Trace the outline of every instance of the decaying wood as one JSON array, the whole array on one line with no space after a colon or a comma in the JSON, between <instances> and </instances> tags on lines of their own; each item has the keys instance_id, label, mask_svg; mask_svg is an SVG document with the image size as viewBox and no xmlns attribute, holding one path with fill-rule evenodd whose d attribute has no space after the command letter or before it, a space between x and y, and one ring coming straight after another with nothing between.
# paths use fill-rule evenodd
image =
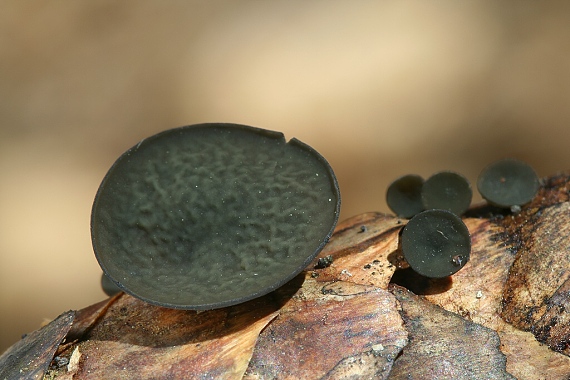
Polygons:
<instances>
[{"instance_id":1,"label":"decaying wood","mask_svg":"<svg viewBox=\"0 0 570 380\"><path fill-rule=\"evenodd\" d=\"M49 324L38 330L28 334L2 354L0 358L0 379L42 379L60 344L69 331L75 316L75 312L70 311L61 315Z\"/></svg>"},{"instance_id":2,"label":"decaying wood","mask_svg":"<svg viewBox=\"0 0 570 380\"><path fill-rule=\"evenodd\" d=\"M282 307L278 318L268 325L261 334L245 378L250 379L272 379L286 377L297 379L322 378L345 378L352 374L383 378L387 373L386 368L390 368L396 356L407 342L407 333L403 327L394 296L386 290L343 281L319 283L309 277L304 280L303 285Z\"/></svg>"},{"instance_id":3,"label":"decaying wood","mask_svg":"<svg viewBox=\"0 0 570 380\"><path fill-rule=\"evenodd\" d=\"M518 255L511 268L504 291L504 305L501 315L505 320L518 328L532 332L539 341L547 344L551 349L570 355L570 225L569 221L570 207L568 200L570 185L565 177L560 176L549 180L535 201L519 215L507 218L503 221L513 245L518 252L525 253ZM548 207L542 207L542 202L555 201Z\"/></svg>"},{"instance_id":4,"label":"decaying wood","mask_svg":"<svg viewBox=\"0 0 570 380\"><path fill-rule=\"evenodd\" d=\"M496 332L481 325L470 321L430 303L426 300L396 285L391 285L391 290L400 302L405 326L410 335L410 341L396 362L390 375L396 378L406 379L409 374L413 374L413 378L424 379L468 379L472 378L481 379L515 379L506 371L506 359L500 350L500 339Z\"/></svg>"},{"instance_id":5,"label":"decaying wood","mask_svg":"<svg viewBox=\"0 0 570 380\"><path fill-rule=\"evenodd\" d=\"M64 314L49 325L27 336L0 357L0 378L40 378L49 365L45 378L76 379L126 378L300 379L398 378L569 379L570 373L570 176L560 175L546 180L536 198L516 214L484 206L469 210L464 220L472 235L471 259L462 270L449 278L436 280L423 278L406 267L398 248L399 233L406 221L385 214L369 213L357 216L341 223L319 258L331 256L334 262L328 267L315 270L316 259L307 270L282 288L261 298L223 309L201 312L174 310L151 306L124 293L79 311Z\"/></svg>"}]
</instances>

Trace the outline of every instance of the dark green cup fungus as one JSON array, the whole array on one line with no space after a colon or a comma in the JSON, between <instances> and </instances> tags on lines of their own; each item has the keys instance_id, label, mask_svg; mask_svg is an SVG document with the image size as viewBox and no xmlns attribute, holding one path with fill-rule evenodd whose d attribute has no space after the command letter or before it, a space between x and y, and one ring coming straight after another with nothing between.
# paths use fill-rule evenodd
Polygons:
<instances>
[{"instance_id":1,"label":"dark green cup fungus","mask_svg":"<svg viewBox=\"0 0 570 380\"><path fill-rule=\"evenodd\" d=\"M527 164L521 161L514 159L504 159L488 165L481 173L478 178L477 187L483 198L493 205L505 208L524 205L532 200L536 194L540 185L538 177L534 170Z\"/></svg>"},{"instance_id":2,"label":"dark green cup fungus","mask_svg":"<svg viewBox=\"0 0 570 380\"><path fill-rule=\"evenodd\" d=\"M421 198L421 191L424 181L422 177L418 175L410 174L401 177L392 182L387 189L386 198L387 203L391 210L398 216L404 218L410 218L423 210L423 206Z\"/></svg>"},{"instance_id":3,"label":"dark green cup fungus","mask_svg":"<svg viewBox=\"0 0 570 380\"><path fill-rule=\"evenodd\" d=\"M431 278L442 278L452 275L462 268L468 261L470 257L471 245L469 231L461 219L455 214L446 210L427 210L418 214L411 219L403 230L401 236L401 247L404 257L412 269L423 276Z\"/></svg>"},{"instance_id":4,"label":"dark green cup fungus","mask_svg":"<svg viewBox=\"0 0 570 380\"><path fill-rule=\"evenodd\" d=\"M110 297L115 295L122 291L107 275L103 273L101 276L101 281L100 279L102 289L106 295Z\"/></svg>"},{"instance_id":5,"label":"dark green cup fungus","mask_svg":"<svg viewBox=\"0 0 570 380\"><path fill-rule=\"evenodd\" d=\"M450 211L457 215L461 215L469 208L472 198L472 190L469 181L463 176L457 173L449 171L443 171L433 175L425 181L422 188L421 197L424 209L442 209Z\"/></svg>"},{"instance_id":6,"label":"dark green cup fungus","mask_svg":"<svg viewBox=\"0 0 570 380\"><path fill-rule=\"evenodd\" d=\"M295 138L287 142L281 133L241 125L227 124L199 124L165 131L143 140L120 156L105 176L95 198L91 220L92 241L96 257L104 272L124 291L147 302L164 307L200 310L219 308L243 302L263 295L281 286L301 272L321 250L333 232L340 212L340 196L337 181L329 164L318 152Z\"/></svg>"}]
</instances>

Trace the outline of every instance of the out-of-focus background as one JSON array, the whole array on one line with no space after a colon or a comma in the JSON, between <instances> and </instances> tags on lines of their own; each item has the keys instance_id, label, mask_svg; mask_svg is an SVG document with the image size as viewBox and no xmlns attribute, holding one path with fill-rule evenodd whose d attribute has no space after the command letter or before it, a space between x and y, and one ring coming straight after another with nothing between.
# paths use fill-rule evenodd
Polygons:
<instances>
[{"instance_id":1,"label":"out-of-focus background","mask_svg":"<svg viewBox=\"0 0 570 380\"><path fill-rule=\"evenodd\" d=\"M99 286L100 271L90 244L89 218L92 201L103 175L118 156L141 139L162 130L193 123L219 121L240 123L284 132L287 138L296 137L314 147L328 159L337 174L343 196L342 219L367 211L389 211L384 200L385 189L392 179L409 172L427 176L444 168L461 172L474 183L481 168L496 159L512 155L531 163L542 177L570 168L570 48L570 2L321 1L134 1L101 0L90 2L8 0L1 3L0 26L0 352L40 324L69 309L78 309L105 298Z\"/></svg>"}]
</instances>

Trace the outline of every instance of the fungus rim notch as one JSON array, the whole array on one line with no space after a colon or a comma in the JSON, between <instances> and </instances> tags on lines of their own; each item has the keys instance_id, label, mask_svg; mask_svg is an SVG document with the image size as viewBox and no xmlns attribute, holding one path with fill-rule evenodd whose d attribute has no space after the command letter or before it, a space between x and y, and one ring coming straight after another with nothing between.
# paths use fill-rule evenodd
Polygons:
<instances>
[{"instance_id":1,"label":"fungus rim notch","mask_svg":"<svg viewBox=\"0 0 570 380\"><path fill-rule=\"evenodd\" d=\"M159 306L180 309L205 310L224 307L244 302L264 295L280 287L303 271L322 249L331 237L339 218L341 201L340 192L337 179L330 165L322 155L305 143L295 138L291 138L287 141L282 133L244 125L225 123L204 123L176 128L163 131L140 141L121 155L110 168L100 185L93 204L91 219L92 242L96 257L103 271L124 291L149 303ZM297 210L298 215L291 214L292 219L286 219L290 225L294 225L290 220L302 220L308 223L299 227L305 229L300 237L294 236L292 231L290 238L297 241L304 249L297 250L304 253L299 255L290 267L284 267L285 271L280 274L273 272L263 274L271 284L266 283L254 291L250 290L245 294L236 292L237 296L209 302L203 300L192 304L186 303L170 302L166 299L155 299L132 289L133 283L127 284L121 280L130 276L141 276L138 269L121 271L110 267L108 258L102 257L111 253L103 253L110 247L100 242L101 225L105 223L105 218L99 209L107 207L106 212L113 212L108 204L119 203L114 197L104 201L105 193L122 190L120 181L115 176L121 173L123 163L135 161L151 144L160 144L178 133L180 139L187 138L187 134L203 132L207 133L227 133L232 136L242 135L256 143L248 142L253 149L237 145L233 139L228 143L238 151L246 151L251 155L265 154L264 159L269 161L274 172L280 170L279 159L286 158L292 172L300 178L299 188L287 188L283 192L273 189L277 195L275 201L282 200L297 202L302 205L310 204L308 209ZM258 272L250 289L255 289L255 281L263 277L258 276L263 270L270 271L274 269L266 269L273 264L262 257L263 264L253 264ZM263 189L263 181L259 181L260 188L256 189L255 196L240 200L236 203L260 199L272 203L263 197L268 192ZM259 215L270 217L259 204L253 204L252 209L256 208ZM304 167L319 169L311 175L316 178L310 178L304 171ZM268 233L269 228L264 229L265 219L256 224L262 233ZM273 238L264 243L270 250L272 242L279 239ZM236 186L248 186L235 180ZM235 283L234 288L242 288L241 283ZM243 191L240 196L249 196L249 192ZM295 165L299 166L299 173L295 174ZM276 152L282 155L274 157L270 154ZM313 232L307 232L306 228L314 228ZM279 214L278 218L285 218L285 214ZM267 162L261 161L258 166L262 166ZM247 171L248 166L238 167ZM296 253L288 251L287 256ZM300 235L299 230L291 230ZM315 209L324 205L321 210ZM313 190L309 186L317 186ZM276 219L272 223L280 223Z\"/></svg>"}]
</instances>

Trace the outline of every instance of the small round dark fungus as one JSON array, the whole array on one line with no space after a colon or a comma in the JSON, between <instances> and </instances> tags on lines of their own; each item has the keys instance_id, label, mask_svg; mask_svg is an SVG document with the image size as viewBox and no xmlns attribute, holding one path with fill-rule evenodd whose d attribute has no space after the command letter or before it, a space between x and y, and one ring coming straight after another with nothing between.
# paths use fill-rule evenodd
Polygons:
<instances>
[{"instance_id":1,"label":"small round dark fungus","mask_svg":"<svg viewBox=\"0 0 570 380\"><path fill-rule=\"evenodd\" d=\"M123 290L117 286L104 272L101 276L101 281L100 279L102 289L107 296L111 297L117 294Z\"/></svg>"},{"instance_id":2,"label":"small round dark fungus","mask_svg":"<svg viewBox=\"0 0 570 380\"><path fill-rule=\"evenodd\" d=\"M471 246L469 231L461 219L455 214L446 210L428 210L418 214L408 222L401 235L401 246L404 257L412 269L423 276L433 278L442 278L452 275L462 268L469 261Z\"/></svg>"},{"instance_id":3,"label":"small round dark fungus","mask_svg":"<svg viewBox=\"0 0 570 380\"><path fill-rule=\"evenodd\" d=\"M421 193L421 197L424 209L441 209L451 211L457 215L461 215L469 208L472 198L472 190L469 181L463 176L457 173L449 171L442 171L431 176L423 185Z\"/></svg>"},{"instance_id":4,"label":"small round dark fungus","mask_svg":"<svg viewBox=\"0 0 570 380\"><path fill-rule=\"evenodd\" d=\"M479 176L477 184L479 192L490 203L496 206L508 208L514 206L521 206L531 201L536 194L540 186L538 177L534 170L527 164L521 161L514 159L504 159L491 164L484 169Z\"/></svg>"},{"instance_id":5,"label":"small round dark fungus","mask_svg":"<svg viewBox=\"0 0 570 380\"><path fill-rule=\"evenodd\" d=\"M396 215L403 218L410 218L423 210L423 207L421 199L421 190L424 182L423 178L418 175L409 174L401 177L392 182L387 189L386 198L387 204Z\"/></svg>"},{"instance_id":6,"label":"small round dark fungus","mask_svg":"<svg viewBox=\"0 0 570 380\"><path fill-rule=\"evenodd\" d=\"M281 133L236 124L199 124L165 131L143 140L120 156L105 176L95 198L91 220L92 241L96 257L104 272L124 291L147 302L164 307L200 310L219 308L243 302L263 295L281 286L306 268L328 240L336 224L340 208L340 196L337 181L329 164L318 152L295 138L287 142Z\"/></svg>"}]
</instances>

